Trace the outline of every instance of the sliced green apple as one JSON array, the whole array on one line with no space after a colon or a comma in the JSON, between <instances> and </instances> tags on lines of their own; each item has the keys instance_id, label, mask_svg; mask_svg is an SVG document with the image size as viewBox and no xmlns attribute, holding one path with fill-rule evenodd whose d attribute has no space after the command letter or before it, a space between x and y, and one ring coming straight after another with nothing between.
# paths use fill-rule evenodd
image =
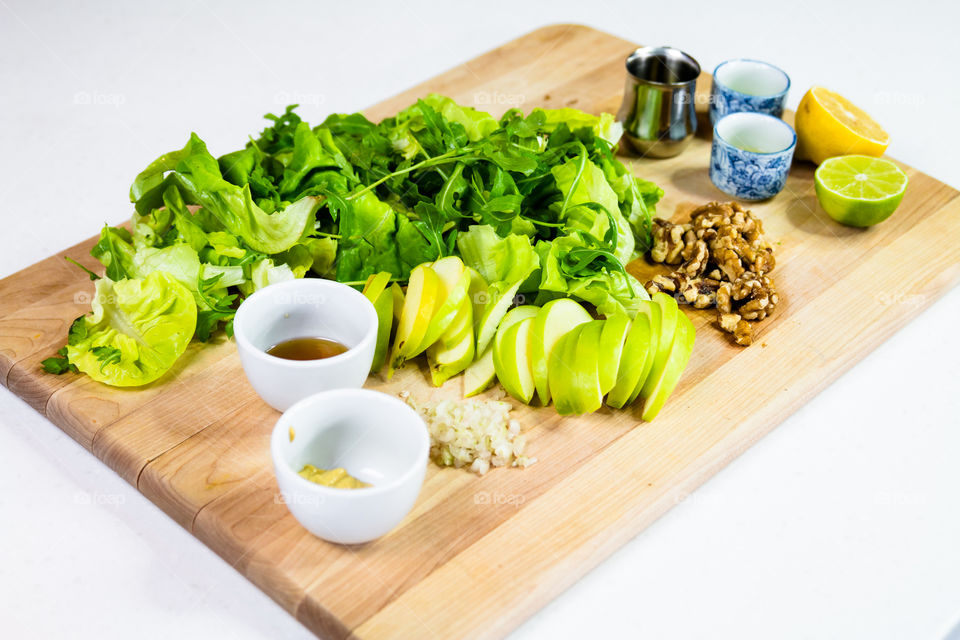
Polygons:
<instances>
[{"instance_id":1,"label":"sliced green apple","mask_svg":"<svg viewBox=\"0 0 960 640\"><path fill-rule=\"evenodd\" d=\"M480 273L471 267L464 267L470 275L470 284L468 289L468 293L473 309L474 334L478 332L479 326L489 300L489 290L487 282Z\"/></svg>"},{"instance_id":2,"label":"sliced green apple","mask_svg":"<svg viewBox=\"0 0 960 640\"><path fill-rule=\"evenodd\" d=\"M491 342L497 331L498 327L512 303L521 283L517 282L501 294L494 285L488 288L488 300L477 326L477 351L482 353Z\"/></svg>"},{"instance_id":3,"label":"sliced green apple","mask_svg":"<svg viewBox=\"0 0 960 640\"><path fill-rule=\"evenodd\" d=\"M683 313L679 312L675 335L667 362L660 376L653 386L650 394L646 398L641 418L645 421L652 421L658 414L680 380L681 376L689 361L692 352L695 339L695 330L689 318Z\"/></svg>"},{"instance_id":4,"label":"sliced green apple","mask_svg":"<svg viewBox=\"0 0 960 640\"><path fill-rule=\"evenodd\" d=\"M508 310L504 315L500 321L494 342L495 347L497 339L501 341L507 330L515 324L525 319L535 317L538 313L540 308L533 305L521 305Z\"/></svg>"},{"instance_id":5,"label":"sliced green apple","mask_svg":"<svg viewBox=\"0 0 960 640\"><path fill-rule=\"evenodd\" d=\"M389 290L383 290L377 299L373 302L378 318L378 332L373 361L371 365L371 373L379 371L382 367L385 361L389 345L391 330L393 321L393 298Z\"/></svg>"},{"instance_id":6,"label":"sliced green apple","mask_svg":"<svg viewBox=\"0 0 960 640\"><path fill-rule=\"evenodd\" d=\"M492 341L493 359L494 366L497 377L507 390L510 392L508 386L511 382L504 382L501 372L505 371L510 367L515 367L515 363L508 364L499 359L502 351L500 346L508 331L515 325L527 319L532 319L539 311L538 307L531 305L522 305L508 310L499 323L497 331Z\"/></svg>"},{"instance_id":7,"label":"sliced green apple","mask_svg":"<svg viewBox=\"0 0 960 640\"><path fill-rule=\"evenodd\" d=\"M393 300L393 306L394 326L399 325L405 298L404 291L398 283L394 282L390 288Z\"/></svg>"},{"instance_id":8,"label":"sliced green apple","mask_svg":"<svg viewBox=\"0 0 960 640\"><path fill-rule=\"evenodd\" d=\"M469 307L468 291L470 284L471 276L466 270L460 258L455 256L450 256L439 259L430 266L440 279L441 287L441 293L427 330L417 350L412 356L425 350L436 342L453 323L464 307Z\"/></svg>"},{"instance_id":9,"label":"sliced green apple","mask_svg":"<svg viewBox=\"0 0 960 640\"><path fill-rule=\"evenodd\" d=\"M468 366L464 372L464 397L470 397L483 392L493 383L496 376L493 358L493 347L491 344L473 363Z\"/></svg>"},{"instance_id":10,"label":"sliced green apple","mask_svg":"<svg viewBox=\"0 0 960 640\"><path fill-rule=\"evenodd\" d=\"M599 355L602 333L605 322L601 320L593 320L582 325L575 351L573 367L573 378L572 382L574 403L574 413L579 414L589 413L598 410L604 401L600 386Z\"/></svg>"},{"instance_id":11,"label":"sliced green apple","mask_svg":"<svg viewBox=\"0 0 960 640\"><path fill-rule=\"evenodd\" d=\"M655 386L664 372L674 339L677 325L678 314L680 314L676 300L672 297L662 292L657 292L651 297L651 301L659 306L661 312L657 350L650 372L638 394L645 398L650 397ZM635 399L637 394L632 394L631 401Z\"/></svg>"},{"instance_id":12,"label":"sliced green apple","mask_svg":"<svg viewBox=\"0 0 960 640\"><path fill-rule=\"evenodd\" d=\"M592 320L590 314L577 302L568 298L560 298L546 303L535 316L530 344L531 350L530 356L536 390L542 405L547 406L551 400L548 370L549 356L556 344L563 335L578 325Z\"/></svg>"},{"instance_id":13,"label":"sliced green apple","mask_svg":"<svg viewBox=\"0 0 960 640\"><path fill-rule=\"evenodd\" d=\"M430 367L432 381L435 386L440 386L447 380L467 368L474 359L475 351L475 339L472 318L472 306L467 303L461 306L461 311L449 328L439 339L427 349L427 356Z\"/></svg>"},{"instance_id":14,"label":"sliced green apple","mask_svg":"<svg viewBox=\"0 0 960 640\"><path fill-rule=\"evenodd\" d=\"M511 324L504 330L498 332L494 340L494 364L497 377L508 393L518 400L526 404L530 402L535 391L532 368L529 357L529 344L533 322L533 316L527 316Z\"/></svg>"},{"instance_id":15,"label":"sliced green apple","mask_svg":"<svg viewBox=\"0 0 960 640\"><path fill-rule=\"evenodd\" d=\"M630 402L642 387L652 367L656 351L661 312L658 304L648 301L642 301L632 322L623 346L617 374L617 381L607 396L606 403L613 408L621 408Z\"/></svg>"},{"instance_id":16,"label":"sliced green apple","mask_svg":"<svg viewBox=\"0 0 960 640\"><path fill-rule=\"evenodd\" d=\"M383 271L369 276L362 291L363 294L369 298L372 302L378 299L381 293L388 287L391 276L391 273Z\"/></svg>"},{"instance_id":17,"label":"sliced green apple","mask_svg":"<svg viewBox=\"0 0 960 640\"><path fill-rule=\"evenodd\" d=\"M659 336L661 331L662 319L662 309L660 305L651 301L646 301L642 311L649 318L650 332L647 347L646 355L641 373L637 380L637 384L627 399L627 404L633 403L640 394L644 385L649 378L658 353L659 343Z\"/></svg>"},{"instance_id":18,"label":"sliced green apple","mask_svg":"<svg viewBox=\"0 0 960 640\"><path fill-rule=\"evenodd\" d=\"M370 370L373 374L381 369L386 359L393 322L393 304L394 300L391 292L387 288L391 275L387 272L380 272L369 277L362 292L373 304L378 316L378 332L374 355Z\"/></svg>"},{"instance_id":19,"label":"sliced green apple","mask_svg":"<svg viewBox=\"0 0 960 640\"><path fill-rule=\"evenodd\" d=\"M551 395L557 412L562 415L568 415L576 412L576 406L575 391L573 387L574 371L577 344L582 330L586 323L582 323L564 334L555 345L549 357L548 364L548 381Z\"/></svg>"},{"instance_id":20,"label":"sliced green apple","mask_svg":"<svg viewBox=\"0 0 960 640\"><path fill-rule=\"evenodd\" d=\"M408 358L417 353L431 320L439 298L441 289L440 279L430 266L419 265L411 271L402 311L388 365L387 377L390 378L395 370L401 367Z\"/></svg>"},{"instance_id":21,"label":"sliced green apple","mask_svg":"<svg viewBox=\"0 0 960 640\"><path fill-rule=\"evenodd\" d=\"M615 385L617 381L620 362L622 356L623 346L630 327L629 317L623 313L618 313L608 318L604 321L599 348L599 375L601 394L606 395Z\"/></svg>"}]
</instances>

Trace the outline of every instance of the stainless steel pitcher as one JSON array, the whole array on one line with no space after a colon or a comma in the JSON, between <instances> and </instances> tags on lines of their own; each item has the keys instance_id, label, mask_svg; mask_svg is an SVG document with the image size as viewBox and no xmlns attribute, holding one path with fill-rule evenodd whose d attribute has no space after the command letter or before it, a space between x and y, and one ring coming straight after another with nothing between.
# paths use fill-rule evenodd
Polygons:
<instances>
[{"instance_id":1,"label":"stainless steel pitcher","mask_svg":"<svg viewBox=\"0 0 960 640\"><path fill-rule=\"evenodd\" d=\"M676 48L664 47L640 47L626 58L627 77L625 91L618 118L623 123L625 136L634 148L642 155L658 158L672 157L680 153L696 132L695 89L701 66L694 58Z\"/></svg>"}]
</instances>

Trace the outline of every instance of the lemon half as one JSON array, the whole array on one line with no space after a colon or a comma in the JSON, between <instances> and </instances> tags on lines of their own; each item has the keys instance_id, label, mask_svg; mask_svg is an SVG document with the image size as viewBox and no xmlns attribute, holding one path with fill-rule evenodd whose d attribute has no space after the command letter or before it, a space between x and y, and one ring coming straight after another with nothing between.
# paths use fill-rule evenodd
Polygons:
<instances>
[{"instance_id":1,"label":"lemon half","mask_svg":"<svg viewBox=\"0 0 960 640\"><path fill-rule=\"evenodd\" d=\"M889 135L864 111L839 94L822 87L813 87L802 98L795 115L795 129L798 137L796 156L801 159L807 159L819 164L831 157L854 154L877 157L882 156L889 144Z\"/></svg>"}]
</instances>

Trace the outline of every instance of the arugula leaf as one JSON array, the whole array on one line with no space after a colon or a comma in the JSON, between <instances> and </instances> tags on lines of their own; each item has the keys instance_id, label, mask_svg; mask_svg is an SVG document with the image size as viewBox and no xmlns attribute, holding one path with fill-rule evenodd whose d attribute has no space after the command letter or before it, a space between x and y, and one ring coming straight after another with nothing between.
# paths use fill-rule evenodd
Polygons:
<instances>
[{"instance_id":1,"label":"arugula leaf","mask_svg":"<svg viewBox=\"0 0 960 640\"><path fill-rule=\"evenodd\" d=\"M48 358L41 361L41 366L45 372L58 375L71 371L75 373L79 372L75 365L71 364L67 355L67 347L65 346L57 351L57 356Z\"/></svg>"},{"instance_id":2,"label":"arugula leaf","mask_svg":"<svg viewBox=\"0 0 960 640\"><path fill-rule=\"evenodd\" d=\"M114 228L105 225L101 231L100 239L91 250L91 255L99 260L106 269L105 276L112 280L119 280L129 277L133 269L133 258L136 251L131 244L132 238L130 232L121 227Z\"/></svg>"}]
</instances>

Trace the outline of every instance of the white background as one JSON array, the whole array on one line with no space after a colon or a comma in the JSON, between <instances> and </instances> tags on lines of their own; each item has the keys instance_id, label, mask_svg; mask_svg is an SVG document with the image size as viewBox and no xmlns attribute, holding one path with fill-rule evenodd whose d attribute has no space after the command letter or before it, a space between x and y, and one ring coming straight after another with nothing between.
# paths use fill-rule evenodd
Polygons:
<instances>
[{"instance_id":1,"label":"white background","mask_svg":"<svg viewBox=\"0 0 960 640\"><path fill-rule=\"evenodd\" d=\"M180 147L191 130L201 134L215 154L238 148L262 126L261 115L300 100L302 116L315 123L329 112L359 110L534 28L554 21L587 23L637 42L672 44L693 53L707 70L726 58L745 56L769 60L792 74L791 108L812 83L835 88L870 112L893 134L890 154L960 187L960 164L956 162L960 15L954 2L789 3L699 2L475 2L297 3L164 0L150 3L0 2L0 277L9 274L93 234L102 223L123 220L131 210L126 195L133 176L159 153ZM521 627L514 637L783 638L942 638L960 619L960 384L960 290L955 289L707 484ZM0 635L7 638L310 638L307 630L87 452L8 392L0 392Z\"/></svg>"}]
</instances>

